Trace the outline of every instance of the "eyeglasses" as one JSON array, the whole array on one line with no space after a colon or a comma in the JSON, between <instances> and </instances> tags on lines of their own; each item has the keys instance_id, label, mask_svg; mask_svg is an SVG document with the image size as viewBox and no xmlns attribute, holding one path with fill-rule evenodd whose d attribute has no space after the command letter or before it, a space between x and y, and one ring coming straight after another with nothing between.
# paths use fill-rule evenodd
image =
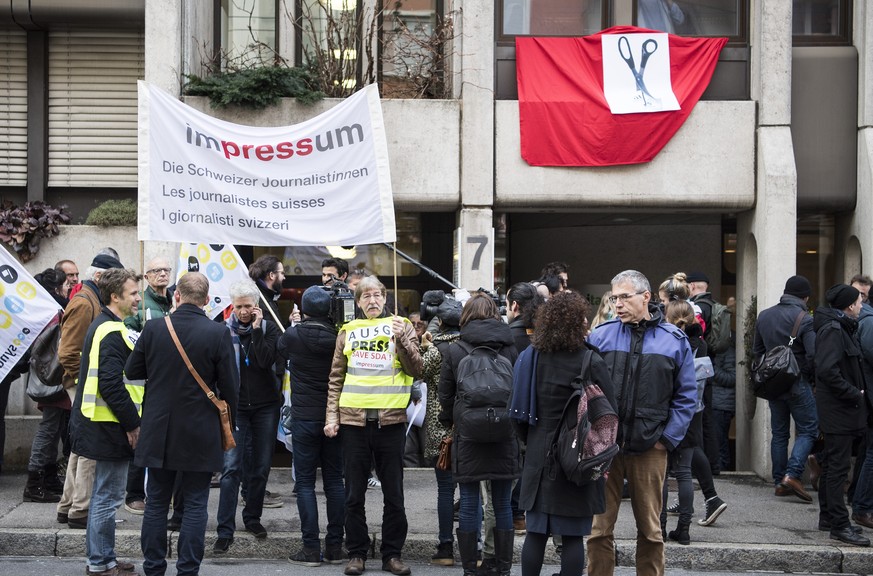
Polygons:
<instances>
[{"instance_id":1,"label":"eyeglasses","mask_svg":"<svg viewBox=\"0 0 873 576\"><path fill-rule=\"evenodd\" d=\"M625 302L637 295L642 295L647 291L640 291L630 294L625 294L611 295L608 299L610 303L614 304L618 301Z\"/></svg>"},{"instance_id":2,"label":"eyeglasses","mask_svg":"<svg viewBox=\"0 0 873 576\"><path fill-rule=\"evenodd\" d=\"M173 269L164 267L163 268L159 268L151 269L146 272L149 274L159 274L164 273L169 275Z\"/></svg>"}]
</instances>

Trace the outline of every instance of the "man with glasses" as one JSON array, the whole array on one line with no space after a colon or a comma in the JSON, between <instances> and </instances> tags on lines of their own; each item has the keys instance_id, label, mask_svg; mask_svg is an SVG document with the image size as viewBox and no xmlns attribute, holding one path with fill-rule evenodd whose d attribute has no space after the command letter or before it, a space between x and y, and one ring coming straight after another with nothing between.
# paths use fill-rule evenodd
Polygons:
<instances>
[{"instance_id":1,"label":"man with glasses","mask_svg":"<svg viewBox=\"0 0 873 576\"><path fill-rule=\"evenodd\" d=\"M605 490L606 512L594 517L592 532L588 540L588 575L593 576L612 575L615 568L614 528L622 496L623 483L626 478L637 529L636 574L648 576L663 575L665 571L664 543L660 525L660 517L668 451L672 451L684 437L696 408L697 392L692 350L682 330L664 321L658 307L651 303L651 291L648 279L641 272L626 270L612 279L610 301L614 303L617 317L598 326L589 337L589 342L597 347L608 366L615 386L620 422L617 441L622 450L612 463Z\"/></svg>"},{"instance_id":2,"label":"man with glasses","mask_svg":"<svg viewBox=\"0 0 873 576\"><path fill-rule=\"evenodd\" d=\"M421 376L422 360L414 328L408 320L399 316L382 317L386 296L386 288L374 275L359 281L355 291L355 299L366 317L345 324L337 337L330 374L324 432L330 439L340 434L343 452L346 504L346 544L349 560L344 572L346 576L359 576L365 571L365 561L370 545L365 512L365 499L371 460L375 460L376 470L382 484L383 512L381 547L382 569L398 576L409 575L412 570L400 560L408 529L404 503L403 480L403 449L407 418L406 411L414 379Z\"/></svg>"},{"instance_id":3,"label":"man with glasses","mask_svg":"<svg viewBox=\"0 0 873 576\"><path fill-rule=\"evenodd\" d=\"M168 260L162 257L156 257L148 262L144 277L147 285L143 293L143 297L136 314L125 319L125 324L128 328L140 332L147 321L156 318L162 318L168 315L172 307L171 294L167 291L171 281L172 269L169 264Z\"/></svg>"}]
</instances>

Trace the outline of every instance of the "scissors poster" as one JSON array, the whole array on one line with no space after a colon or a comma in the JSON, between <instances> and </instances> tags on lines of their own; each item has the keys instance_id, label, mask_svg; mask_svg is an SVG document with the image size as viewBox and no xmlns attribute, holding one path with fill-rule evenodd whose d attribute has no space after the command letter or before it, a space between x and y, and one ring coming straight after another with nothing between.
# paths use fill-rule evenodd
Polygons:
<instances>
[{"instance_id":1,"label":"scissors poster","mask_svg":"<svg viewBox=\"0 0 873 576\"><path fill-rule=\"evenodd\" d=\"M673 91L670 70L669 34L641 34L602 34L603 88L605 97L613 114L646 113L679 110L680 105Z\"/></svg>"}]
</instances>

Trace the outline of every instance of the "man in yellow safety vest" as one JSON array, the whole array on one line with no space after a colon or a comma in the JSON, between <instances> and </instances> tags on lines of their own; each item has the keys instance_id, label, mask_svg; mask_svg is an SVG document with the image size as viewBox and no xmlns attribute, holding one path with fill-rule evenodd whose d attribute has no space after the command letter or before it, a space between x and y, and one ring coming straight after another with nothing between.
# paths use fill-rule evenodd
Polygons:
<instances>
[{"instance_id":1,"label":"man in yellow safety vest","mask_svg":"<svg viewBox=\"0 0 873 576\"><path fill-rule=\"evenodd\" d=\"M144 388L143 381L130 381L124 376L123 368L139 334L126 328L122 320L134 313L141 299L136 274L130 270L115 268L104 272L96 283L104 306L88 329L84 343L79 377L80 391L73 406L70 426L73 452L95 461L95 476L86 537L86 574L105 576L128 576L136 573L132 563L118 561L115 554L115 514L124 501L128 467L139 436L141 408Z\"/></svg>"},{"instance_id":2,"label":"man in yellow safety vest","mask_svg":"<svg viewBox=\"0 0 873 576\"><path fill-rule=\"evenodd\" d=\"M344 572L346 576L360 576L364 570L364 562L370 545L365 514L365 498L371 462L375 460L376 472L382 484L383 504L382 539L381 543L382 569L397 576L409 575L411 571L400 559L408 528L404 505L403 482L403 447L407 420L406 411L414 378L420 377L422 361L414 328L406 318L383 316L387 288L373 275L359 281L355 290L355 300L367 318L352 321L344 325L338 335L330 376L324 432L330 438L340 435L343 451L346 492L346 544L349 560Z\"/></svg>"}]
</instances>

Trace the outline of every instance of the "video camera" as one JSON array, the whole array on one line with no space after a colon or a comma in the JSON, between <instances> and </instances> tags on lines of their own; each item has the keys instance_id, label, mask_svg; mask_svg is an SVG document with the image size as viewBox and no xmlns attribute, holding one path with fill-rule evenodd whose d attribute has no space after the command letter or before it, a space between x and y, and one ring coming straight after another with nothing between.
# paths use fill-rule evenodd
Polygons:
<instances>
[{"instance_id":1,"label":"video camera","mask_svg":"<svg viewBox=\"0 0 873 576\"><path fill-rule=\"evenodd\" d=\"M481 293L488 296L493 300L497 307L501 316L506 316L506 298L505 294L501 295L495 290L490 290L480 287L477 292Z\"/></svg>"},{"instance_id":2,"label":"video camera","mask_svg":"<svg viewBox=\"0 0 873 576\"><path fill-rule=\"evenodd\" d=\"M329 318L339 330L347 323L355 319L355 304L354 294L346 283L339 280L335 275L330 274L333 284L326 288L330 293L331 298L330 305Z\"/></svg>"}]
</instances>

